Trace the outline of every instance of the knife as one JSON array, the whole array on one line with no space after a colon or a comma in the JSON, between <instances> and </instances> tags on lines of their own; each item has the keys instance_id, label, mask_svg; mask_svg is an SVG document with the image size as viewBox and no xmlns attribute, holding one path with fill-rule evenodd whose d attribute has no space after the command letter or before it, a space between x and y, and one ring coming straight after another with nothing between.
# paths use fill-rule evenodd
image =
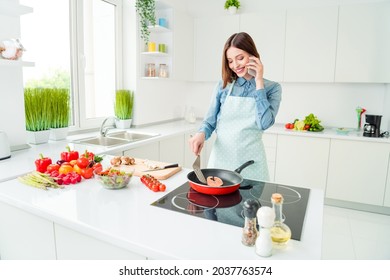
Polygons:
<instances>
[{"instance_id":1,"label":"knife","mask_svg":"<svg viewBox=\"0 0 390 280\"><path fill-rule=\"evenodd\" d=\"M176 163L177 164L172 164L158 168L141 171L144 172L148 172L162 170L170 168L178 167L180 165Z\"/></svg>"}]
</instances>

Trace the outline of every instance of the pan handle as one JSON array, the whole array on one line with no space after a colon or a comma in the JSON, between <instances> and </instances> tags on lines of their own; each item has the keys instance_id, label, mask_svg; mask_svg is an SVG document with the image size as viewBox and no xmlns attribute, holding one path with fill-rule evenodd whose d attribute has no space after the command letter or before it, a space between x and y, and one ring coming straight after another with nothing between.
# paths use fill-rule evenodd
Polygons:
<instances>
[{"instance_id":1,"label":"pan handle","mask_svg":"<svg viewBox=\"0 0 390 280\"><path fill-rule=\"evenodd\" d=\"M235 172L239 173L245 168L250 165L254 164L254 160L252 160L245 162L245 163L236 169L235 168Z\"/></svg>"}]
</instances>

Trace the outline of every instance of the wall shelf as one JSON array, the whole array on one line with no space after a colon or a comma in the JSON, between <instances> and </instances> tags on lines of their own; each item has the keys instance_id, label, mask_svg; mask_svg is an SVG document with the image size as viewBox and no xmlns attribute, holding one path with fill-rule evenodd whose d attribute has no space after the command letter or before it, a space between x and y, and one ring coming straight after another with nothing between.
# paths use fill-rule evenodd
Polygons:
<instances>
[{"instance_id":1,"label":"wall shelf","mask_svg":"<svg viewBox=\"0 0 390 280\"><path fill-rule=\"evenodd\" d=\"M168 57L169 55L167 53L159 52L143 52L140 54L144 55L153 56L164 57Z\"/></svg>"},{"instance_id":2,"label":"wall shelf","mask_svg":"<svg viewBox=\"0 0 390 280\"><path fill-rule=\"evenodd\" d=\"M12 60L0 59L0 66L18 66L31 67L35 66L35 63L33 62L18 60Z\"/></svg>"},{"instance_id":3,"label":"wall shelf","mask_svg":"<svg viewBox=\"0 0 390 280\"><path fill-rule=\"evenodd\" d=\"M26 14L31 13L33 12L33 8L26 6L20 5L16 3L13 2L0 0L0 6L1 14L11 16L18 16Z\"/></svg>"}]
</instances>

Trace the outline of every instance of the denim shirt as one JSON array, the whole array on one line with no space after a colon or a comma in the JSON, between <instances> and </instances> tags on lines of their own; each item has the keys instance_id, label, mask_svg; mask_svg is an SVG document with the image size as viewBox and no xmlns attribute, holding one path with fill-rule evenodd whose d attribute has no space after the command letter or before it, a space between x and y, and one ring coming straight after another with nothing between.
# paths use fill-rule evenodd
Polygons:
<instances>
[{"instance_id":1,"label":"denim shirt","mask_svg":"<svg viewBox=\"0 0 390 280\"><path fill-rule=\"evenodd\" d=\"M256 83L254 78L247 80L241 77L239 77L234 84L234 87L231 93L231 96L249 97L253 97L255 100L257 112L256 119L256 123L259 129L263 131L272 126L275 122L275 118L278 112L281 100L282 89L279 83L278 83L264 79L264 89L256 90ZM222 87L223 83L221 80L215 88L209 109L200 127L199 132L205 132L206 141L216 128L220 117L221 109L225 101L231 86L229 83L224 89Z\"/></svg>"}]
</instances>

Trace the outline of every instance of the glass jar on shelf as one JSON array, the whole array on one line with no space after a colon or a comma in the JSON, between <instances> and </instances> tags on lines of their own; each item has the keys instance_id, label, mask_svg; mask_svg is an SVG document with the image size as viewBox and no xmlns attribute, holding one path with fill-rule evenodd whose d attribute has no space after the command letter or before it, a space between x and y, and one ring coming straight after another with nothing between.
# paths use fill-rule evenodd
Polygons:
<instances>
[{"instance_id":1,"label":"glass jar on shelf","mask_svg":"<svg viewBox=\"0 0 390 280\"><path fill-rule=\"evenodd\" d=\"M282 195L278 193L274 193L271 198L272 206L275 212L275 219L274 224L272 227L270 231L271 233L271 237L274 244L281 247L285 246L291 238L291 231L289 227L284 223L283 214L283 202L284 200Z\"/></svg>"},{"instance_id":2,"label":"glass jar on shelf","mask_svg":"<svg viewBox=\"0 0 390 280\"><path fill-rule=\"evenodd\" d=\"M148 77L156 77L156 71L155 64L153 63L147 63L145 66L145 76Z\"/></svg>"},{"instance_id":3,"label":"glass jar on shelf","mask_svg":"<svg viewBox=\"0 0 390 280\"><path fill-rule=\"evenodd\" d=\"M162 78L168 78L168 68L166 64L160 64L159 67L159 77Z\"/></svg>"}]
</instances>

